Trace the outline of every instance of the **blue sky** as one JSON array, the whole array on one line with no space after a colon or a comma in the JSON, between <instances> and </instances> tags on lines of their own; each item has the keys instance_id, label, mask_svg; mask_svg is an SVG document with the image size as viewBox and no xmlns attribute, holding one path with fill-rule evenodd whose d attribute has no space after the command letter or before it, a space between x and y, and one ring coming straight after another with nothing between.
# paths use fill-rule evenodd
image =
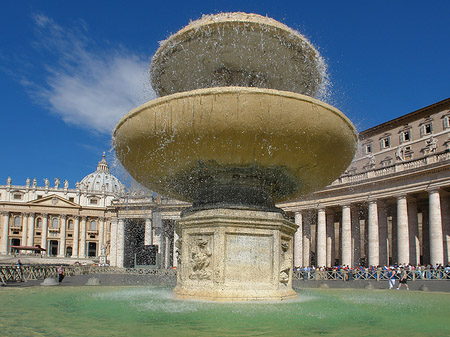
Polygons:
<instances>
[{"instance_id":1,"label":"blue sky","mask_svg":"<svg viewBox=\"0 0 450 337\"><path fill-rule=\"evenodd\" d=\"M111 145L111 131L118 120L131 109L155 97L147 79L150 59L158 47L158 43L203 14L233 11L251 12L269 16L301 32L316 46L326 61L332 85L328 102L338 108L349 117L360 131L450 97L450 1L300 1L233 1L127 1L105 0L49 1L3 0L0 5L0 87L2 118L0 137L1 155L0 184L5 184L9 175L13 184L24 185L27 177L36 178L41 187L46 177L52 182L55 177L68 180L71 188L86 175L94 171L104 151L116 175L121 179L127 178L115 162Z\"/></svg>"}]
</instances>

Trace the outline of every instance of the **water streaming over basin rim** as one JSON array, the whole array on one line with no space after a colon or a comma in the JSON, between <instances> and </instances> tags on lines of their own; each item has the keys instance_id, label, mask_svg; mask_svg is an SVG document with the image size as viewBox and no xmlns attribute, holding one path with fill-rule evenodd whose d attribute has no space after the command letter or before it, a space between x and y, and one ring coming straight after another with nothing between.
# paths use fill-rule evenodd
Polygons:
<instances>
[{"instance_id":1,"label":"water streaming over basin rim","mask_svg":"<svg viewBox=\"0 0 450 337\"><path fill-rule=\"evenodd\" d=\"M343 290L329 289L313 289L299 290L299 300L277 303L216 303L197 301L180 301L173 298L171 288L150 287L56 287L2 288L0 299L0 328L3 336L62 336L153 336L157 335L172 336L278 336L298 335L311 336L319 335L340 336L397 336L401 334L411 336L448 336L450 332L448 325L450 294L379 290L375 291L354 289Z\"/></svg>"},{"instance_id":2,"label":"water streaming over basin rim","mask_svg":"<svg viewBox=\"0 0 450 337\"><path fill-rule=\"evenodd\" d=\"M143 185L161 194L192 202L196 199L182 188L187 184L174 185L172 181L180 181L179 173L195 171L199 163L214 163L214 167L245 170L253 166L262 173L268 170L283 171L286 179L269 179L269 194L273 201L283 201L322 188L336 179L349 164L353 157L357 137L356 130L350 121L338 110L309 96L269 89L232 87L202 89L166 96L147 103L129 112L116 126L113 136L117 156L130 174ZM285 180L289 184L277 191L278 185ZM274 174L268 172L262 175L265 180ZM256 176L245 173L237 176ZM192 180L191 174L187 174L186 179ZM236 186L236 182L232 180L231 185Z\"/></svg>"}]
</instances>

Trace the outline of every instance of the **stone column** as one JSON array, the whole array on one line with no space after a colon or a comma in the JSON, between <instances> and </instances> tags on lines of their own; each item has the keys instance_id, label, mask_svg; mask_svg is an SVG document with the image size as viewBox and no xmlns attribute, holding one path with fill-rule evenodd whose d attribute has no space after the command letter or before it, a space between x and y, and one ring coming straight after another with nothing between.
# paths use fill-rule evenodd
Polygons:
<instances>
[{"instance_id":1,"label":"stone column","mask_svg":"<svg viewBox=\"0 0 450 337\"><path fill-rule=\"evenodd\" d=\"M429 191L429 227L430 249L430 262L432 265L439 264L444 264L443 257L443 239L442 220L441 215L440 194L438 189L434 189Z\"/></svg>"},{"instance_id":2,"label":"stone column","mask_svg":"<svg viewBox=\"0 0 450 337\"><path fill-rule=\"evenodd\" d=\"M58 257L65 257L66 239L67 220L67 216L62 214L61 219L60 235L60 239L59 252Z\"/></svg>"},{"instance_id":3,"label":"stone column","mask_svg":"<svg viewBox=\"0 0 450 337\"><path fill-rule=\"evenodd\" d=\"M342 205L342 227L341 242L342 252L341 265L347 265L351 266L352 262L352 254L351 247L352 249L351 224L351 211L350 206L346 205Z\"/></svg>"},{"instance_id":4,"label":"stone column","mask_svg":"<svg viewBox=\"0 0 450 337\"><path fill-rule=\"evenodd\" d=\"M30 213L28 228L28 233L27 246L34 246L34 237L35 217L35 213Z\"/></svg>"},{"instance_id":5,"label":"stone column","mask_svg":"<svg viewBox=\"0 0 450 337\"><path fill-rule=\"evenodd\" d=\"M41 248L46 249L47 249L47 244L48 226L48 214L42 214L43 219L43 223L41 241ZM47 256L48 254L47 250L46 252L43 252L43 255Z\"/></svg>"},{"instance_id":6,"label":"stone column","mask_svg":"<svg viewBox=\"0 0 450 337\"><path fill-rule=\"evenodd\" d=\"M177 267L178 266L177 253L177 242L179 239L179 237L174 228L174 235L173 254L173 267Z\"/></svg>"},{"instance_id":7,"label":"stone column","mask_svg":"<svg viewBox=\"0 0 450 337\"><path fill-rule=\"evenodd\" d=\"M169 268L169 264L170 250L170 245L169 238L166 234L165 239L165 251L164 264L164 268L167 269Z\"/></svg>"},{"instance_id":8,"label":"stone column","mask_svg":"<svg viewBox=\"0 0 450 337\"><path fill-rule=\"evenodd\" d=\"M306 213L303 219L304 224L303 227L303 262L304 266L310 266L311 264L310 254L311 250L311 220L309 212L307 213Z\"/></svg>"},{"instance_id":9,"label":"stone column","mask_svg":"<svg viewBox=\"0 0 450 337\"><path fill-rule=\"evenodd\" d=\"M80 239L79 254L79 258L86 258L86 225L87 219L84 215L81 220L80 231Z\"/></svg>"},{"instance_id":10,"label":"stone column","mask_svg":"<svg viewBox=\"0 0 450 337\"><path fill-rule=\"evenodd\" d=\"M104 246L105 242L104 235L105 219L106 218L103 217L99 218L99 226L98 231L99 229L98 250L100 252L102 252L102 247ZM99 255L101 255L100 253Z\"/></svg>"},{"instance_id":11,"label":"stone column","mask_svg":"<svg viewBox=\"0 0 450 337\"><path fill-rule=\"evenodd\" d=\"M334 222L334 213L330 213L326 215L326 241L327 239L326 246L327 255L326 258L326 266L329 267L333 266L335 262L335 248L334 250L335 243Z\"/></svg>"},{"instance_id":12,"label":"stone column","mask_svg":"<svg viewBox=\"0 0 450 337\"><path fill-rule=\"evenodd\" d=\"M378 211L378 206L376 200L371 200L373 201L369 201L368 216L368 262L369 266L377 266L380 264L379 253L379 234Z\"/></svg>"},{"instance_id":13,"label":"stone column","mask_svg":"<svg viewBox=\"0 0 450 337\"><path fill-rule=\"evenodd\" d=\"M145 221L145 230L144 241L144 245L152 245L153 243L153 234L152 221L150 218L146 218Z\"/></svg>"},{"instance_id":14,"label":"stone column","mask_svg":"<svg viewBox=\"0 0 450 337\"><path fill-rule=\"evenodd\" d=\"M22 232L21 245L26 246L27 244L28 225L28 223L29 213L23 213L22 224Z\"/></svg>"},{"instance_id":15,"label":"stone column","mask_svg":"<svg viewBox=\"0 0 450 337\"><path fill-rule=\"evenodd\" d=\"M441 196L441 204L443 232L444 246L444 262L446 261L450 261L450 198L447 196Z\"/></svg>"},{"instance_id":16,"label":"stone column","mask_svg":"<svg viewBox=\"0 0 450 337\"><path fill-rule=\"evenodd\" d=\"M317 244L316 265L320 267L322 267L326 266L326 217L325 208L320 208L318 211L317 234Z\"/></svg>"},{"instance_id":17,"label":"stone column","mask_svg":"<svg viewBox=\"0 0 450 337\"><path fill-rule=\"evenodd\" d=\"M110 254L109 258L111 267L112 266L117 266L117 236L118 220L117 218L113 218L111 222L110 241Z\"/></svg>"},{"instance_id":18,"label":"stone column","mask_svg":"<svg viewBox=\"0 0 450 337\"><path fill-rule=\"evenodd\" d=\"M75 216L74 226L73 233L73 243L72 258L78 258L79 244L79 229L80 225L79 220L79 216Z\"/></svg>"},{"instance_id":19,"label":"stone column","mask_svg":"<svg viewBox=\"0 0 450 337\"><path fill-rule=\"evenodd\" d=\"M118 220L117 233L117 252L116 259L118 268L119 267L124 267L124 248L125 232L124 234L125 227L125 223L124 219L120 219Z\"/></svg>"},{"instance_id":20,"label":"stone column","mask_svg":"<svg viewBox=\"0 0 450 337\"><path fill-rule=\"evenodd\" d=\"M382 203L378 202L377 205L378 211L379 241L379 253L380 265L389 265L388 256L388 232L387 211L386 206Z\"/></svg>"},{"instance_id":21,"label":"stone column","mask_svg":"<svg viewBox=\"0 0 450 337\"><path fill-rule=\"evenodd\" d=\"M1 248L0 252L3 256L8 254L8 247L9 227L9 215L10 213L6 211L2 211L1 213L3 220L2 236L1 243Z\"/></svg>"},{"instance_id":22,"label":"stone column","mask_svg":"<svg viewBox=\"0 0 450 337\"><path fill-rule=\"evenodd\" d=\"M408 198L407 204L408 222L409 230L410 258L410 262L413 266L419 264L420 260L420 244L418 226L418 219L417 215L418 211L417 204L416 200L412 198Z\"/></svg>"},{"instance_id":23,"label":"stone column","mask_svg":"<svg viewBox=\"0 0 450 337\"><path fill-rule=\"evenodd\" d=\"M294 266L297 267L302 267L304 266L303 261L303 234L302 213L300 212L296 212L295 215L295 223L298 227L297 230L294 235Z\"/></svg>"},{"instance_id":24,"label":"stone column","mask_svg":"<svg viewBox=\"0 0 450 337\"><path fill-rule=\"evenodd\" d=\"M157 251L158 253L162 253L161 246L162 245L161 236L162 228L153 228L153 244L157 246Z\"/></svg>"},{"instance_id":25,"label":"stone column","mask_svg":"<svg viewBox=\"0 0 450 337\"><path fill-rule=\"evenodd\" d=\"M402 195L397 198L397 251L398 257L397 262L400 264L409 264L409 234L408 221L407 204L406 195Z\"/></svg>"},{"instance_id":26,"label":"stone column","mask_svg":"<svg viewBox=\"0 0 450 337\"><path fill-rule=\"evenodd\" d=\"M361 245L360 224L359 211L359 207L355 206L351 208L351 232L352 252L353 250L351 267L360 266L361 250Z\"/></svg>"}]
</instances>

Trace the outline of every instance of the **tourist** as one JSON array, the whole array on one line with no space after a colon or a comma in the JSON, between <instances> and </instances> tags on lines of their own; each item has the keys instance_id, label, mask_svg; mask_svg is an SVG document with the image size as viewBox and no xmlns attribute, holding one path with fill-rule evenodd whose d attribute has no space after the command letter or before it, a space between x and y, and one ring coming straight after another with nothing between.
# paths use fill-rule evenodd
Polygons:
<instances>
[{"instance_id":1,"label":"tourist","mask_svg":"<svg viewBox=\"0 0 450 337\"><path fill-rule=\"evenodd\" d=\"M401 274L399 282L399 285L397 289L398 290L400 289L402 284L404 284L408 291L409 289L409 287L407 283L407 273L406 268L401 267Z\"/></svg>"},{"instance_id":2,"label":"tourist","mask_svg":"<svg viewBox=\"0 0 450 337\"><path fill-rule=\"evenodd\" d=\"M58 269L58 283L61 283L64 278L65 277L64 272L63 266L60 266Z\"/></svg>"},{"instance_id":3,"label":"tourist","mask_svg":"<svg viewBox=\"0 0 450 337\"><path fill-rule=\"evenodd\" d=\"M16 265L16 267L18 271L20 277L20 281L22 282L26 281L24 279L22 268L22 263L19 259Z\"/></svg>"},{"instance_id":4,"label":"tourist","mask_svg":"<svg viewBox=\"0 0 450 337\"><path fill-rule=\"evenodd\" d=\"M392 267L390 267L389 270L388 275L389 289L393 289L395 286L395 276L396 272L394 268Z\"/></svg>"}]
</instances>

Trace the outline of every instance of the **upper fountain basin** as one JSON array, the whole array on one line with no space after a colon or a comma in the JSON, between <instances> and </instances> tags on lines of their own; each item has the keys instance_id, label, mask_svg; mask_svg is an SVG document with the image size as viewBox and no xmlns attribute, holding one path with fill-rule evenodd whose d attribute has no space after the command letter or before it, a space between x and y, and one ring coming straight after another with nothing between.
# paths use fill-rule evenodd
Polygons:
<instances>
[{"instance_id":1,"label":"upper fountain basin","mask_svg":"<svg viewBox=\"0 0 450 337\"><path fill-rule=\"evenodd\" d=\"M250 185L264 185L265 191L273 201L285 201L324 187L338 177L348 166L354 155L357 136L354 126L340 111L329 105L305 95L269 89L232 87L202 89L166 96L149 102L129 112L117 125L113 134L117 156L129 173L143 185L164 195L191 202L197 198L198 188L209 184L211 189L218 184L240 185L241 180L251 180Z\"/></svg>"},{"instance_id":2,"label":"upper fountain basin","mask_svg":"<svg viewBox=\"0 0 450 337\"><path fill-rule=\"evenodd\" d=\"M325 72L325 65L317 50L298 32L275 20L255 14L237 13L220 13L222 14L205 16L201 19L193 22L163 42L153 57L151 68L151 79L154 90L160 96L202 88L232 86L267 88L294 92L311 96L315 96L322 83Z\"/></svg>"}]
</instances>

